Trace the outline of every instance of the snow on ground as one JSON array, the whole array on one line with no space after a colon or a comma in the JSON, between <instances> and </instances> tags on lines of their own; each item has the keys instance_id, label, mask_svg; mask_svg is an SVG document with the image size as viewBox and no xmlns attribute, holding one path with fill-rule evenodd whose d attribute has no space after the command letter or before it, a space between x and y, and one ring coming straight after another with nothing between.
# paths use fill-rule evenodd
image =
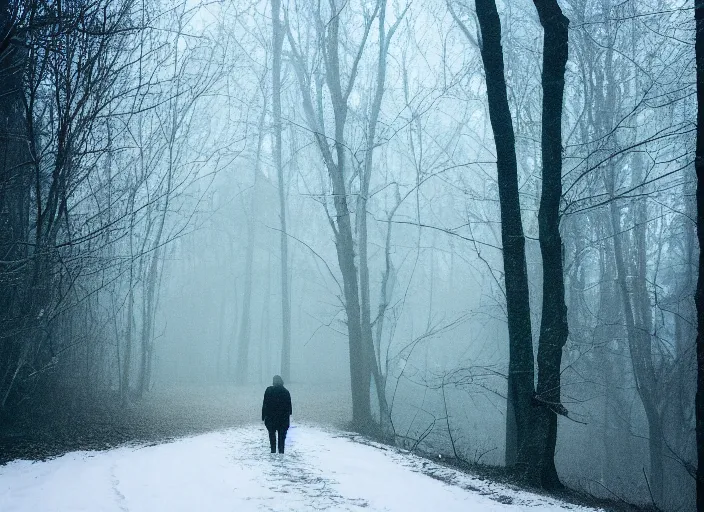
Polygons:
<instances>
[{"instance_id":1,"label":"snow on ground","mask_svg":"<svg viewBox=\"0 0 704 512\"><path fill-rule=\"evenodd\" d=\"M590 510L476 478L412 455L380 445L356 443L351 435L309 426L294 426L289 431L286 455L268 454L268 440L263 426L249 426L179 440L161 445L121 448L103 452L75 452L45 462L15 461L0 468L0 510L4 512L25 511L89 512L220 511L306 511L321 510L344 511L450 511Z\"/></svg>"}]
</instances>

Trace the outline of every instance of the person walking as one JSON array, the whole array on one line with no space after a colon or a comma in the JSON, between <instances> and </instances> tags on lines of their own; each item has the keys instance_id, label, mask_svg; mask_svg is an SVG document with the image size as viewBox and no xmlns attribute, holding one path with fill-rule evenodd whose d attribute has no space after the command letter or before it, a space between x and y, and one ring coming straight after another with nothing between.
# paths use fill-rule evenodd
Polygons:
<instances>
[{"instance_id":1,"label":"person walking","mask_svg":"<svg viewBox=\"0 0 704 512\"><path fill-rule=\"evenodd\" d=\"M286 436L290 423L290 416L292 413L291 397L289 392L284 386L283 379L278 375L273 376L273 385L268 387L265 392L262 409L262 418L268 431L270 443L271 453L276 453L277 443L277 433L278 435L278 452L283 455L285 448L285 442Z\"/></svg>"}]
</instances>

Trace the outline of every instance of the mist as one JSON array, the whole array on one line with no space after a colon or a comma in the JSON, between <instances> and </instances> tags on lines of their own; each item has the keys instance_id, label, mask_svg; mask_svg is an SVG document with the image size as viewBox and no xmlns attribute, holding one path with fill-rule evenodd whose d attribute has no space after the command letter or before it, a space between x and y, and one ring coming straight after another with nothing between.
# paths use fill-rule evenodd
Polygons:
<instances>
[{"instance_id":1,"label":"mist","mask_svg":"<svg viewBox=\"0 0 704 512\"><path fill-rule=\"evenodd\" d=\"M698 85L694 2L665 0L339 1L74 0L59 2L0 0L0 300L0 433L5 461L27 456L23 439L50 439L52 454L83 448L83 432L103 423L128 432L118 439L95 433L100 443L148 442L258 421L260 396L279 374L294 399L292 423L328 425L472 471L500 474L530 488L579 494L615 507L625 503L662 510L694 510L697 497L697 339L701 317L695 303L700 267L697 194Z\"/></svg>"}]
</instances>

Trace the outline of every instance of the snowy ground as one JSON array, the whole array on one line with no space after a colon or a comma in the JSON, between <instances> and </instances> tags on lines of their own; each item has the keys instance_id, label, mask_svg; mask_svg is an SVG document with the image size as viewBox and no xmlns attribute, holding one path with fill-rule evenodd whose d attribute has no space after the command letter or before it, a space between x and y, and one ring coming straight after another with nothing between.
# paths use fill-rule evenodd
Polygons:
<instances>
[{"instance_id":1,"label":"snowy ground","mask_svg":"<svg viewBox=\"0 0 704 512\"><path fill-rule=\"evenodd\" d=\"M321 510L344 511L446 511L590 510L475 478L415 456L379 445L357 443L349 435L307 426L295 426L290 429L285 456L269 454L266 433L262 426L249 426L179 440L154 446L126 447L103 452L76 452L45 462L15 461L0 468L0 510L4 512L25 511L115 511L119 512L158 511L304 511Z\"/></svg>"}]
</instances>

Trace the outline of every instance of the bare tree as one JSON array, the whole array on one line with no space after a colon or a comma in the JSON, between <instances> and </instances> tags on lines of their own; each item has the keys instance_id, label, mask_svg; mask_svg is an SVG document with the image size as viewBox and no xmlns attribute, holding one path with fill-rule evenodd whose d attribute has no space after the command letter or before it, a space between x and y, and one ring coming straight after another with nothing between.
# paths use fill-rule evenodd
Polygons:
<instances>
[{"instance_id":1,"label":"bare tree","mask_svg":"<svg viewBox=\"0 0 704 512\"><path fill-rule=\"evenodd\" d=\"M329 145L329 140L321 123L323 113L320 109L316 112L311 94L311 77L307 68L306 57L302 53L289 25L288 37L306 118L325 163L332 186L333 199L336 215L330 222L335 238L339 266L343 277L345 310L347 314L347 325L349 338L350 370L352 386L353 423L359 430L369 430L372 424L369 394L373 348L367 345L371 340L364 336L362 328L358 275L355 254L351 214L349 209L347 181L347 149L345 141L345 128L349 110L348 101L358 75L358 65L364 51L371 26L379 11L379 1L375 4L372 12L365 12L363 18L363 34L353 53L353 60L345 81L340 64L340 53L342 42L340 38L341 16L350 7L331 0L329 18L323 22L321 10L312 12L316 19L317 34L322 50L322 61L325 71L324 79L331 99L334 118L333 152Z\"/></svg>"},{"instance_id":2,"label":"bare tree","mask_svg":"<svg viewBox=\"0 0 704 512\"><path fill-rule=\"evenodd\" d=\"M476 0L476 9L481 35L481 53L485 70L489 110L496 148L504 268L509 336L508 410L506 428L507 465L515 462L536 480L534 461L539 457L534 436L534 368L529 297L525 253L525 239L523 231L519 198L516 154L513 124L507 98L503 53L501 42L501 25L495 2L491 0Z\"/></svg>"},{"instance_id":3,"label":"bare tree","mask_svg":"<svg viewBox=\"0 0 704 512\"><path fill-rule=\"evenodd\" d=\"M556 0L552 1L534 0L544 32L542 82L543 92L542 125L542 191L538 216L540 245L543 265L543 286L540 334L537 358L538 369L537 398L540 402L538 430L541 454L539 465L541 482L544 488L561 487L554 460L557 437L557 414L566 414L561 402L560 389L562 351L568 336L568 329L563 266L562 241L560 233L560 202L562 195L562 117L566 67L568 55L568 22Z\"/></svg>"},{"instance_id":4,"label":"bare tree","mask_svg":"<svg viewBox=\"0 0 704 512\"><path fill-rule=\"evenodd\" d=\"M697 133L695 166L697 177L696 201L697 205L697 235L700 248L704 246L704 2L697 0L695 4L695 13L696 29L695 44L697 79ZM697 378L696 409L696 438L698 467L697 472L697 510L704 510L704 253L700 250L698 270L699 270L696 293L697 321L697 363L698 367Z\"/></svg>"}]
</instances>

